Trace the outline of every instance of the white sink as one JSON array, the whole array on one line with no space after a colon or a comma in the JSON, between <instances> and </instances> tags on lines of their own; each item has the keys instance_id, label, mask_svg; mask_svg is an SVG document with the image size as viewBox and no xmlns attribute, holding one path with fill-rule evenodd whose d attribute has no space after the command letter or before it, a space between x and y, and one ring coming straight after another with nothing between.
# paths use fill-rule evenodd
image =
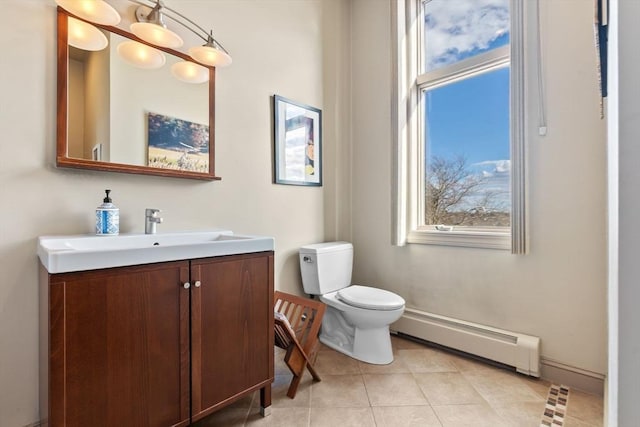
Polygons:
<instances>
[{"instance_id":1,"label":"white sink","mask_svg":"<svg viewBox=\"0 0 640 427\"><path fill-rule=\"evenodd\" d=\"M142 234L123 234L116 236L79 235L65 236L43 236L38 238L37 255L49 273L58 273L161 262L266 251L274 250L274 239L269 237L234 234L231 230L209 230L211 231L164 233L150 235Z\"/></svg>"}]
</instances>

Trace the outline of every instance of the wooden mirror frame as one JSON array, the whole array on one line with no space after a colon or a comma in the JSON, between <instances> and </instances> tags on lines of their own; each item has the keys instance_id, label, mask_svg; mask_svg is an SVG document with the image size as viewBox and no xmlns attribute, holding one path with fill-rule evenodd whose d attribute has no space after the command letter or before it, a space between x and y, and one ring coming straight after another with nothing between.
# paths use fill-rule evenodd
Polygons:
<instances>
[{"instance_id":1,"label":"wooden mirror frame","mask_svg":"<svg viewBox=\"0 0 640 427\"><path fill-rule=\"evenodd\" d=\"M209 169L207 173L156 168L145 166L115 163L68 157L68 76L69 72L68 17L84 20L58 7L57 12L57 133L56 166L63 167L115 172L137 174L205 180L221 180L215 174L215 67L206 67L209 71L208 97L209 139ZM89 22L92 26L150 46L185 60L195 62L188 55L175 50L151 45L132 34L117 27L97 24Z\"/></svg>"}]
</instances>

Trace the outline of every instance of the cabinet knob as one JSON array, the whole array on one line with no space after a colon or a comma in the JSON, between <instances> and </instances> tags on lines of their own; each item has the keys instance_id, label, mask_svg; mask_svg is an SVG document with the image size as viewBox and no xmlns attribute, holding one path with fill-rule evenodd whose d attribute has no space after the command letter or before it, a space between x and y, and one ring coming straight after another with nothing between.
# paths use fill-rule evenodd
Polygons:
<instances>
[{"instance_id":1,"label":"cabinet knob","mask_svg":"<svg viewBox=\"0 0 640 427\"><path fill-rule=\"evenodd\" d=\"M183 285L183 286L185 289L189 289L191 285L190 284L189 282L185 282Z\"/></svg>"},{"instance_id":2,"label":"cabinet knob","mask_svg":"<svg viewBox=\"0 0 640 427\"><path fill-rule=\"evenodd\" d=\"M197 280L194 284L196 288L199 288L201 285L201 281Z\"/></svg>"}]
</instances>

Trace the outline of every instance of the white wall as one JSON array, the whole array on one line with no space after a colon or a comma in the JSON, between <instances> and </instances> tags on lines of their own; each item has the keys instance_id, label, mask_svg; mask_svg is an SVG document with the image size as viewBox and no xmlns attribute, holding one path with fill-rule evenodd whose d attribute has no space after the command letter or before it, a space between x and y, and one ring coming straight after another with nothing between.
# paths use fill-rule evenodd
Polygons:
<instances>
[{"instance_id":1,"label":"white wall","mask_svg":"<svg viewBox=\"0 0 640 427\"><path fill-rule=\"evenodd\" d=\"M224 179L218 183L55 168L55 117L56 99L55 2L51 0L4 0L2 4L6 22L0 29L0 49L3 55L0 83L0 181L0 270L2 277L0 284L0 425L10 427L23 426L38 420L38 298L36 236L50 234L89 233L93 228L94 209L101 202L104 188L110 188L115 203L121 208L121 232L142 232L144 208L155 207L163 210L164 223L159 226L160 232L223 226L240 232L275 236L276 243L276 286L284 291L300 292L297 247L324 239L324 193L328 186L311 188L272 184L271 95L276 93L323 109L323 66L326 60L322 42L324 32L332 30L332 25L323 21L325 3L317 0L218 0L173 2L179 10L203 25L215 27L216 34L233 55L233 66L218 71L216 91L216 172ZM329 134L324 142L329 148L337 138ZM328 171L333 168L330 158L324 164ZM325 117L327 126L332 126L331 117Z\"/></svg>"},{"instance_id":2,"label":"white wall","mask_svg":"<svg viewBox=\"0 0 640 427\"><path fill-rule=\"evenodd\" d=\"M515 256L503 251L417 245L391 246L391 127L390 1L386 0L354 0L352 13L354 17L352 38L353 60L353 103L352 222L355 253L354 282L386 288L402 295L409 306L430 312L542 337L542 357L601 375L606 373L606 155L605 122L600 119L593 31L593 3L583 0L541 1L541 13L548 126L548 136L537 137L537 116L535 66L527 69L528 113L528 147L530 254Z\"/></svg>"}]
</instances>

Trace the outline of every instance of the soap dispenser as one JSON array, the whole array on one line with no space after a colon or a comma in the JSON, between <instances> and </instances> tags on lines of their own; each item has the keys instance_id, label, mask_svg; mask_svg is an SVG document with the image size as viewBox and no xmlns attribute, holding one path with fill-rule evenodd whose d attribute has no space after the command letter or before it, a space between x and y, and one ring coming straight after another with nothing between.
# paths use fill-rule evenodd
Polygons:
<instances>
[{"instance_id":1,"label":"soap dispenser","mask_svg":"<svg viewBox=\"0 0 640 427\"><path fill-rule=\"evenodd\" d=\"M101 205L96 208L96 234L98 235L111 236L119 234L119 209L113 204L109 194L112 190L106 189L105 191L106 195Z\"/></svg>"}]
</instances>

